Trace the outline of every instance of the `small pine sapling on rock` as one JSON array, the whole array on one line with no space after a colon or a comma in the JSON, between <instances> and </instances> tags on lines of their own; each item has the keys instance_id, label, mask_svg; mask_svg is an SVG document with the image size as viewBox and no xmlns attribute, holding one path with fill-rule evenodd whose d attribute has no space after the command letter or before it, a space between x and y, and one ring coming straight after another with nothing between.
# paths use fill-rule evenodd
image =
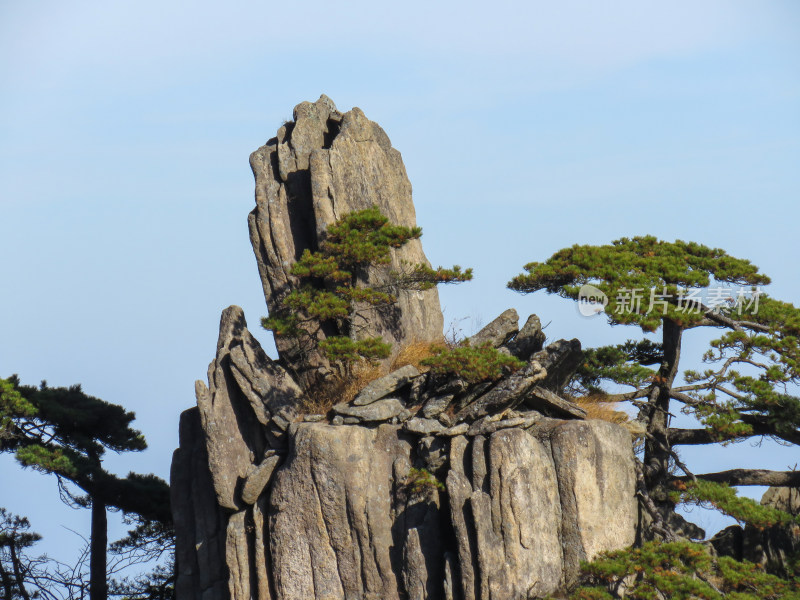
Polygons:
<instances>
[{"instance_id":1,"label":"small pine sapling on rock","mask_svg":"<svg viewBox=\"0 0 800 600\"><path fill-rule=\"evenodd\" d=\"M472 269L463 270L458 266L434 269L423 264L410 264L401 272L390 272L384 281L376 285L364 284L371 269L384 268L391 263L391 251L423 235L421 228L392 225L376 206L350 213L328 228L325 238L316 252L306 249L299 260L291 266L291 274L300 280L301 285L287 294L270 316L262 319L262 326L278 336L292 336L311 344L316 344L330 362L341 367L344 372L350 373L354 364L365 361L374 363L391 356L392 347L381 338L363 336L368 324L366 314L370 310L380 310L395 305L400 290L425 290L442 283L457 283L472 280Z\"/></svg>"},{"instance_id":2,"label":"small pine sapling on rock","mask_svg":"<svg viewBox=\"0 0 800 600\"><path fill-rule=\"evenodd\" d=\"M422 365L429 367L432 373L436 375L453 375L471 384L489 380L496 380L507 374L522 368L526 363L511 355L501 352L488 343L472 346L467 342L450 348L444 347L434 347L432 356L421 361Z\"/></svg>"}]
</instances>

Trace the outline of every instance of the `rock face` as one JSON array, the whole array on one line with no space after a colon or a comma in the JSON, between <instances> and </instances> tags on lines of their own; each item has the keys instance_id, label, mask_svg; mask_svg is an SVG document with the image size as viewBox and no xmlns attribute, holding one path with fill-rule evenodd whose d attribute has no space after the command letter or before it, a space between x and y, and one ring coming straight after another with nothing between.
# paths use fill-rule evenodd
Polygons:
<instances>
[{"instance_id":1,"label":"rock face","mask_svg":"<svg viewBox=\"0 0 800 600\"><path fill-rule=\"evenodd\" d=\"M209 369L209 385L197 382L198 408L183 413L180 446L173 459L172 488L178 546L178 600L430 599L496 600L538 598L568 587L577 577L580 562L603 551L633 544L637 514L631 435L622 427L602 421L587 421L570 402L536 384L546 378L545 369L532 357L528 367L495 383L468 385L457 380L441 381L407 366L376 381L352 401L335 406L328 415L302 417L294 409L303 399L300 389L279 365L269 359L249 332L240 309L232 307L223 312L216 357ZM434 401L446 406L437 418L425 418L422 407ZM457 403L476 408L466 417L448 416ZM534 411L527 406L544 394L554 405ZM563 342L541 356L556 355Z\"/></svg>"},{"instance_id":2,"label":"rock face","mask_svg":"<svg viewBox=\"0 0 800 600\"><path fill-rule=\"evenodd\" d=\"M197 408L192 408L181 414L179 438L180 447L174 452L171 470L171 503L176 534L176 561L180 566L176 582L176 596L182 599L198 599L209 600L228 597L225 545L227 520L228 516L217 501L210 469L204 434Z\"/></svg>"},{"instance_id":3,"label":"rock face","mask_svg":"<svg viewBox=\"0 0 800 600\"><path fill-rule=\"evenodd\" d=\"M249 331L241 309L234 306L223 311L216 355L208 370L208 383L196 383L197 407L182 414L179 449L174 454L171 478L178 561L178 600L519 600L544 597L574 583L581 560L634 543L636 516L634 456L629 431L611 423L585 420L585 413L561 394L563 385L583 357L578 340L559 340L545 347L539 319L532 315L520 330L516 311L508 310L471 340L494 346L527 362L526 366L497 380L470 383L453 374L431 374L409 365L387 374L322 413L307 414L309 387L326 366L320 357L285 340L278 343L281 361L272 361ZM314 248L327 225L345 212L375 204L395 222L414 225L410 188L399 156L381 129L356 109L341 116L325 97L296 107L294 121L251 157L257 184L257 207L250 216L251 234L268 303L274 303L295 283L288 270L304 248ZM394 316L376 315L371 331L397 343L440 338L442 319L435 290L403 296ZM417 244L394 256L399 260L425 261Z\"/></svg>"},{"instance_id":4,"label":"rock face","mask_svg":"<svg viewBox=\"0 0 800 600\"><path fill-rule=\"evenodd\" d=\"M250 238L256 257L268 308L276 308L284 296L299 283L289 270L305 249L316 250L328 227L345 214L377 205L393 224L411 227L417 225L410 186L400 153L393 148L386 133L357 107L342 115L325 95L315 102L304 102L295 107L292 120L280 128L277 135L251 155L250 162L256 181L256 207L249 216ZM436 289L400 292L397 305L390 310L370 311L367 325L357 334L362 337L381 336L396 348L415 342L438 341L442 339L443 320ZM298 340L285 337L275 340L281 360L296 374L301 385L307 389L328 371L329 366L324 356L311 344L302 345ZM391 270L402 271L405 263L428 263L419 240L413 240L392 253ZM386 274L374 269L364 282L375 286ZM325 338L326 331L312 332L317 342Z\"/></svg>"},{"instance_id":5,"label":"rock face","mask_svg":"<svg viewBox=\"0 0 800 600\"><path fill-rule=\"evenodd\" d=\"M786 576L792 572L792 561L794 557L800 550L800 527L796 525L774 526L762 531L752 527L747 527L744 532L743 553L746 560L766 565L770 571ZM761 504L774 507L795 516L800 515L800 492L797 488L781 487L771 487L763 495Z\"/></svg>"},{"instance_id":6,"label":"rock face","mask_svg":"<svg viewBox=\"0 0 800 600\"><path fill-rule=\"evenodd\" d=\"M777 525L760 530L751 526L744 528L738 525L733 525L720 532L709 541L718 554L730 556L734 558L764 565L768 571L786 577L791 577L793 572L792 565L793 558L800 550L800 528L795 523L785 525ZM800 515L800 489L786 487L769 487L760 500L762 505L773 507L796 516Z\"/></svg>"}]
</instances>

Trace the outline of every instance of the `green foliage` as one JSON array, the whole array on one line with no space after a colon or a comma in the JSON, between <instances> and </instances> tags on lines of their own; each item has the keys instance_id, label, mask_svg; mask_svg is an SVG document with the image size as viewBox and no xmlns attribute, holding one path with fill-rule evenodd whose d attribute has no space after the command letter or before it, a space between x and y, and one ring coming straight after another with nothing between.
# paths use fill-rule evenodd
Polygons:
<instances>
[{"instance_id":1,"label":"green foliage","mask_svg":"<svg viewBox=\"0 0 800 600\"><path fill-rule=\"evenodd\" d=\"M469 383L475 383L488 380L495 380L510 372L517 370L523 367L525 363L512 355L501 352L487 343L479 346L472 346L465 344L451 348L443 347L435 347L433 356L422 360L421 364L430 367L432 374L453 374Z\"/></svg>"},{"instance_id":2,"label":"green foliage","mask_svg":"<svg viewBox=\"0 0 800 600\"><path fill-rule=\"evenodd\" d=\"M686 411L692 413L721 440L734 440L753 435L753 424L758 423L774 432L774 436L796 443L800 419L800 399L787 393L788 387L800 385L800 310L789 303L777 301L762 294L757 311L744 313L740 318L762 327L753 331L735 329L725 332L720 338L713 340L703 358L705 362L716 366L702 372L686 371L685 378L693 387L686 393L696 401Z\"/></svg>"},{"instance_id":3,"label":"green foliage","mask_svg":"<svg viewBox=\"0 0 800 600\"><path fill-rule=\"evenodd\" d=\"M122 407L85 394L79 385L51 388L44 382L38 387L20 385L18 380L14 377L8 380L33 409L33 414L5 412L0 413L0 418L11 418L17 423L25 423L28 441L32 434L38 441L45 440L51 445L55 444L85 454L100 457L107 448L115 452L128 451L141 451L147 447L142 433L131 428L130 424L135 418L135 414L126 410Z\"/></svg>"},{"instance_id":4,"label":"green foliage","mask_svg":"<svg viewBox=\"0 0 800 600\"><path fill-rule=\"evenodd\" d=\"M446 491L445 485L435 477L432 473L425 469L411 468L406 479L406 486L412 495L421 496L428 498L432 497L436 491Z\"/></svg>"},{"instance_id":5,"label":"green foliage","mask_svg":"<svg viewBox=\"0 0 800 600\"><path fill-rule=\"evenodd\" d=\"M584 349L584 360L573 377L573 385L576 389L576 395L604 396L606 392L602 386L604 381L638 388L648 385L656 375L657 371L646 366L660 363L663 357L662 345L646 340L636 341L631 340L619 345Z\"/></svg>"},{"instance_id":6,"label":"green foliage","mask_svg":"<svg viewBox=\"0 0 800 600\"><path fill-rule=\"evenodd\" d=\"M385 342L380 338L369 338L362 340L353 340L350 338L342 336L331 336L320 342L319 346L329 359L341 361L344 363L351 363L364 359L371 362L389 357L391 353L391 345Z\"/></svg>"},{"instance_id":7,"label":"green foliage","mask_svg":"<svg viewBox=\"0 0 800 600\"><path fill-rule=\"evenodd\" d=\"M38 591L31 590L38 574L36 563L43 562L42 558L32 560L27 554L27 550L41 540L41 535L30 531L30 524L27 518L18 516L9 512L4 508L0 508L0 591L3 595L4 600L25 600L40 597Z\"/></svg>"},{"instance_id":8,"label":"green foliage","mask_svg":"<svg viewBox=\"0 0 800 600\"><path fill-rule=\"evenodd\" d=\"M37 412L37 408L19 392L16 386L18 382L15 377L7 380L0 378L0 449L4 439L11 439L14 434L13 429L16 418L30 418L35 416Z\"/></svg>"},{"instance_id":9,"label":"green foliage","mask_svg":"<svg viewBox=\"0 0 800 600\"><path fill-rule=\"evenodd\" d=\"M0 449L13 451L21 465L63 477L106 504L153 519L170 522L168 485L156 476L131 473L124 479L108 473L102 469L102 456L107 449L117 452L142 450L146 448L146 442L141 432L130 427L135 415L122 407L85 394L78 385L67 387L48 387L44 381L39 387L22 386L16 376L2 381L4 398L12 399L0 406L0 418L8 421L7 437Z\"/></svg>"},{"instance_id":10,"label":"green foliage","mask_svg":"<svg viewBox=\"0 0 800 600\"><path fill-rule=\"evenodd\" d=\"M534 292L541 289L577 301L581 285L590 284L601 290L609 298L606 313L611 324L637 324L645 331L656 331L665 317L687 326L702 320L702 312L688 310L674 302L650 312L649 296L637 305L629 305L627 297L621 292L638 289L678 297L690 288L708 287L711 281L748 285L768 284L770 280L748 261L729 256L722 249L714 249L692 242L665 242L651 236L622 238L604 246L575 245L559 251L544 263L533 262L525 265L526 274L519 275L509 282L508 287L519 292Z\"/></svg>"},{"instance_id":11,"label":"green foliage","mask_svg":"<svg viewBox=\"0 0 800 600\"><path fill-rule=\"evenodd\" d=\"M403 272L393 273L394 281L394 285L400 289L415 290L425 290L430 289L436 285L444 283L452 283L468 281L472 279L472 269L470 268L463 270L460 266L456 265L449 269L441 267L434 269L423 264L418 264L409 267Z\"/></svg>"},{"instance_id":12,"label":"green foliage","mask_svg":"<svg viewBox=\"0 0 800 600\"><path fill-rule=\"evenodd\" d=\"M83 393L79 385L51 388L44 382L38 387L21 385L15 376L4 381L3 396L12 400L0 406L0 419L10 424L6 429L7 434L2 449L15 451L18 461L24 466L65 477L73 481L80 479L89 482L97 479L101 457L107 448L116 451L140 451L147 447L142 433L130 427L135 415L121 407Z\"/></svg>"},{"instance_id":13,"label":"green foliage","mask_svg":"<svg viewBox=\"0 0 800 600\"><path fill-rule=\"evenodd\" d=\"M389 224L389 219L381 213L377 206L350 213L328 228L326 238L322 245L323 257L335 257L337 263L345 269L369 265L386 264L390 263L390 248L399 248L411 240L421 238L422 230L418 227L411 228Z\"/></svg>"},{"instance_id":14,"label":"green foliage","mask_svg":"<svg viewBox=\"0 0 800 600\"><path fill-rule=\"evenodd\" d=\"M800 598L800 579L796 577L785 579L767 573L756 564L736 561L728 557L713 558L703 545L686 542L648 542L641 547L603 553L590 563L582 563L582 569L587 584L570 594L570 600L607 600L624 597L631 600L650 600L658 598L715 600L720 599L743 600L787 600Z\"/></svg>"},{"instance_id":15,"label":"green foliage","mask_svg":"<svg viewBox=\"0 0 800 600\"><path fill-rule=\"evenodd\" d=\"M280 336L314 339L315 332L326 326L326 333L335 330L339 335L330 334L318 345L329 361L349 365L360 360L375 361L389 356L392 348L380 338L359 339L353 324L356 315L365 309L381 309L395 304L399 290L428 289L440 283L455 283L472 279L472 269L462 271L460 267L433 269L423 264L405 265L404 273L390 272L386 281L379 286L366 286L361 283L369 268L386 266L391 262L391 250L421 237L421 228L392 225L376 206L367 209L350 213L328 228L325 238L317 251L305 250L299 260L291 266L290 273L301 281L301 285L287 294L269 317L262 318L262 326Z\"/></svg>"},{"instance_id":16,"label":"green foliage","mask_svg":"<svg viewBox=\"0 0 800 600\"><path fill-rule=\"evenodd\" d=\"M102 457L107 448L116 452L144 450L146 444L141 432L129 427L135 415L121 407L84 394L79 386L51 388L43 382L39 388L21 385L16 377L8 380L17 394L28 402L33 409L10 411L19 401L3 403L0 418L9 420L10 426L6 428L7 435L0 449L15 451L19 464L66 479L87 494L78 498L64 488L59 489L77 505L91 508L97 514L109 507L139 514L144 519L170 523L169 488L166 482L152 475L130 474L123 480L103 470ZM90 543L90 586L92 600L103 600L107 597L106 549L104 544ZM92 541L105 539L107 534L106 524L92 519ZM17 398L7 392L6 397Z\"/></svg>"},{"instance_id":17,"label":"green foliage","mask_svg":"<svg viewBox=\"0 0 800 600\"><path fill-rule=\"evenodd\" d=\"M676 482L676 491L672 493L673 501L701 505L709 505L734 518L742 525L748 524L759 529L779 525L800 524L800 518L771 506L765 506L752 499L738 496L735 489L724 483L719 483L702 480L684 482Z\"/></svg>"},{"instance_id":18,"label":"green foliage","mask_svg":"<svg viewBox=\"0 0 800 600\"><path fill-rule=\"evenodd\" d=\"M69 478L76 477L80 470L79 464L80 458L73 452L68 449L56 447L48 447L38 444L25 444L16 451L16 458L23 466L32 468L41 472L57 474Z\"/></svg>"},{"instance_id":19,"label":"green foliage","mask_svg":"<svg viewBox=\"0 0 800 600\"><path fill-rule=\"evenodd\" d=\"M0 548L6 548L13 545L17 550L29 547L41 540L41 535L29 532L30 527L30 523L27 517L22 517L12 514L4 508L0 508Z\"/></svg>"},{"instance_id":20,"label":"green foliage","mask_svg":"<svg viewBox=\"0 0 800 600\"><path fill-rule=\"evenodd\" d=\"M732 487L693 476L674 449L674 443L702 443L734 441L753 435L767 435L800 444L800 400L788 392L800 382L800 309L759 293L757 303L734 302L711 308L689 300L688 290L723 283L754 286L770 283L750 262L732 257L723 251L680 241L666 243L649 236L618 240L606 246L575 246L560 251L545 262L526 265L526 272L509 282L509 288L524 292L544 290L578 301L581 286L589 283L607 295L606 315L611 324L635 324L647 333L662 328L664 334L660 345L646 340L588 350L571 386L582 393L635 401L647 426L643 472L643 505L656 520L680 502L713 507L752 527L793 526L799 519L778 510L738 496ZM574 592L573 598L742 598L800 598L800 581L768 574L762 567L725 558L713 559L702 546L681 542L656 542L614 553L604 554L583 569L589 585ZM702 372L686 371L684 385L675 385L683 332L700 325L727 329L712 343L702 359L711 365ZM703 427L696 432L670 429L671 401L683 403L683 412L696 416ZM610 394L605 391L606 384L629 386L633 392ZM684 470L686 478L674 478L674 467ZM641 292L638 302L631 293L635 289ZM759 471L750 471L756 481Z\"/></svg>"},{"instance_id":21,"label":"green foliage","mask_svg":"<svg viewBox=\"0 0 800 600\"><path fill-rule=\"evenodd\" d=\"M729 442L755 435L769 435L796 444L800 439L800 399L787 392L800 383L800 311L791 304L774 300L759 291L758 302L724 304L713 308L687 302L689 289L724 283L754 286L769 283L769 279L747 260L731 257L722 250L680 241L668 243L649 236L624 238L602 246L576 245L560 251L543 263L526 264L527 273L515 277L508 287L525 293L542 289L577 301L583 284L596 286L609 298L605 311L611 324L633 324L652 332L664 325L662 343L628 341L622 345L585 350L586 358L570 385L581 395L612 396L616 400L648 399L639 403L640 419L649 423L646 455L648 486L657 487L656 472L662 484L669 475L667 463L676 457L669 444L667 415L672 401L683 403L683 412L697 417L706 434L683 437L691 443ZM675 385L683 330L701 326L722 327L728 329L710 345L702 360L712 365L701 373L687 370L684 377L687 385ZM634 391L609 395L604 388L608 384L632 387ZM633 301L630 292L637 289L644 293L639 302Z\"/></svg>"}]
</instances>

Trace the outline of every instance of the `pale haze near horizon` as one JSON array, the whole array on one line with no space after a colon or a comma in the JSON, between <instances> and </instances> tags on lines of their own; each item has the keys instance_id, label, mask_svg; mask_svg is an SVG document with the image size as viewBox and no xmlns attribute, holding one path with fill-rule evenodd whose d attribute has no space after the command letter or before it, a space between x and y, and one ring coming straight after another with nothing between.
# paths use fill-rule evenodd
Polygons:
<instances>
[{"instance_id":1,"label":"pale haze near horizon","mask_svg":"<svg viewBox=\"0 0 800 600\"><path fill-rule=\"evenodd\" d=\"M794 2L520 2L381 5L377 3L251 3L59 2L14 3L0 1L0 258L4 280L0 304L0 378L17 372L25 383L82 384L86 392L134 410L151 447L143 453L107 457L107 467L122 475L131 469L167 477L180 411L194 405L193 386L213 357L220 311L232 303L242 306L256 336L270 349L269 336L256 325L266 311L245 220L254 203L248 155L272 136L297 103L328 94L342 111L357 105L384 128L406 162L426 251L433 264L474 266L475 282L440 290L446 321L470 333L512 305L522 316L539 313L550 339L578 337L586 347L639 337L637 328L609 327L602 318L581 318L572 303L540 293L521 297L503 287L524 265L574 243L606 243L619 237L645 234L698 241L753 261L774 280L767 292L797 305L800 299L796 268L800 146L800 6ZM46 539L38 546L64 560L73 560L77 540L62 527L88 532L90 514L61 506L53 478L20 468L7 456L0 457L0 505L27 516ZM771 443L757 450L748 442L724 449L688 449L682 454L697 472L744 466L792 467L792 453ZM696 510L693 517L712 532L727 522ZM703 341L690 334L684 356L700 356Z\"/></svg>"}]
</instances>

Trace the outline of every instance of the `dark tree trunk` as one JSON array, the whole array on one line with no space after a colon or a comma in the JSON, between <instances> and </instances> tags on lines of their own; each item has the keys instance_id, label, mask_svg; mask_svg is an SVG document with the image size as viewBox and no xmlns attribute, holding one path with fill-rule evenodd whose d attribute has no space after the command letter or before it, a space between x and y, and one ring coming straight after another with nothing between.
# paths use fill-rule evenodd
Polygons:
<instances>
[{"instance_id":1,"label":"dark tree trunk","mask_svg":"<svg viewBox=\"0 0 800 600\"><path fill-rule=\"evenodd\" d=\"M663 348L664 358L658 373L656 386L645 409L648 426L648 437L645 443L644 470L645 484L652 499L663 513L664 517L673 509L668 497L669 468L670 462L669 424L670 390L677 374L680 357L681 340L683 327L666 318L663 322Z\"/></svg>"},{"instance_id":2,"label":"dark tree trunk","mask_svg":"<svg viewBox=\"0 0 800 600\"><path fill-rule=\"evenodd\" d=\"M90 570L90 600L107 600L108 593L107 574L107 521L106 504L96 497L92 497L91 510Z\"/></svg>"},{"instance_id":3,"label":"dark tree trunk","mask_svg":"<svg viewBox=\"0 0 800 600\"><path fill-rule=\"evenodd\" d=\"M9 574L5 569L0 561L0 579L2 579L2 583L6 598L10 600L13 598L13 584Z\"/></svg>"},{"instance_id":4,"label":"dark tree trunk","mask_svg":"<svg viewBox=\"0 0 800 600\"><path fill-rule=\"evenodd\" d=\"M793 444L800 445L800 432L794 431L781 431L773 424L767 422L765 417L743 414L740 421L752 426L752 434L742 435L741 438L750 437L759 435L772 436ZM719 438L711 431L707 429L670 429L669 438L673 445L699 445L717 443L735 438Z\"/></svg>"},{"instance_id":5,"label":"dark tree trunk","mask_svg":"<svg viewBox=\"0 0 800 600\"><path fill-rule=\"evenodd\" d=\"M16 551L14 544L12 543L9 547L13 567L19 593L23 600L30 600L30 597L24 583L24 577L22 572L22 568L19 557Z\"/></svg>"}]
</instances>

